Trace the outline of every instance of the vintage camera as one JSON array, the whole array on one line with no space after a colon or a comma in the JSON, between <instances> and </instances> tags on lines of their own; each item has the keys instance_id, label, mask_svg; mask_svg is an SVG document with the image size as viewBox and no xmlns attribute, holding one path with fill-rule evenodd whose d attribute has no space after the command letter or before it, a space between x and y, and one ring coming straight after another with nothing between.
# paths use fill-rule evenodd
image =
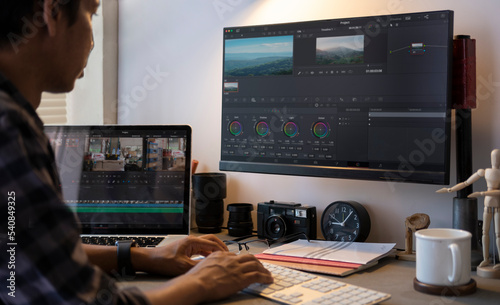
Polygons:
<instances>
[{"instance_id":1,"label":"vintage camera","mask_svg":"<svg viewBox=\"0 0 500 305\"><path fill-rule=\"evenodd\" d=\"M315 207L303 206L298 203L293 203L269 201L269 202L258 203L257 216L257 220L258 234L259 238L264 238L274 240L293 235L297 237L294 239L300 238L296 234L301 233L305 233L309 239L316 239L316 226L317 220Z\"/></svg>"}]
</instances>

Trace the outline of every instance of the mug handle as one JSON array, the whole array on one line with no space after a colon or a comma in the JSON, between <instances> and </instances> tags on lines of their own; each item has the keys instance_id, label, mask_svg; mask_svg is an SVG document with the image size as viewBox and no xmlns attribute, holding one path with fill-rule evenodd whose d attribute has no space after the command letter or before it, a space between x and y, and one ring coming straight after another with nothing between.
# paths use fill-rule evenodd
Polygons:
<instances>
[{"instance_id":1,"label":"mug handle","mask_svg":"<svg viewBox=\"0 0 500 305\"><path fill-rule=\"evenodd\" d=\"M452 284L458 282L461 276L462 267L461 269L462 261L461 256L458 245L454 243L448 246L451 252L452 256L452 272L451 276L448 276L448 279Z\"/></svg>"}]
</instances>

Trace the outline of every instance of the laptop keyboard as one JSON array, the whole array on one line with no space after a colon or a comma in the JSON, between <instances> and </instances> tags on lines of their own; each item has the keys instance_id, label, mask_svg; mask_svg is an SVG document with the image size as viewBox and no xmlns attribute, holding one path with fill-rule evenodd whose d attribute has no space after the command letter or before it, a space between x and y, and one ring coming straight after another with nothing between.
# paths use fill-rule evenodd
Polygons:
<instances>
[{"instance_id":1,"label":"laptop keyboard","mask_svg":"<svg viewBox=\"0 0 500 305\"><path fill-rule=\"evenodd\" d=\"M120 237L116 236L82 236L82 241L84 244L103 245L111 246L115 246L116 241L121 240L135 240L139 247L154 247L164 240L164 237L134 236L125 237L121 236Z\"/></svg>"},{"instance_id":2,"label":"laptop keyboard","mask_svg":"<svg viewBox=\"0 0 500 305\"><path fill-rule=\"evenodd\" d=\"M330 305L334 304L367 305L377 304L391 298L390 294L385 293L346 283L340 281L285 267L267 263L262 264L273 274L274 280L273 284L268 285L256 283L249 286L244 291L258 296L276 301L283 304L298 305Z\"/></svg>"}]
</instances>

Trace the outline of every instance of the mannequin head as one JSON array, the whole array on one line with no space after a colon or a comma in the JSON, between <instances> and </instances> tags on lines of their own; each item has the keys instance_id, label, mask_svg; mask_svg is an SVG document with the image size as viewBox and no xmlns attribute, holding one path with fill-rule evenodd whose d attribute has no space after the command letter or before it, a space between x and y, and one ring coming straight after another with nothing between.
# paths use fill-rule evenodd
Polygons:
<instances>
[{"instance_id":1,"label":"mannequin head","mask_svg":"<svg viewBox=\"0 0 500 305\"><path fill-rule=\"evenodd\" d=\"M496 168L496 169L500 168L500 149L494 149L491 153L491 160L492 168Z\"/></svg>"}]
</instances>

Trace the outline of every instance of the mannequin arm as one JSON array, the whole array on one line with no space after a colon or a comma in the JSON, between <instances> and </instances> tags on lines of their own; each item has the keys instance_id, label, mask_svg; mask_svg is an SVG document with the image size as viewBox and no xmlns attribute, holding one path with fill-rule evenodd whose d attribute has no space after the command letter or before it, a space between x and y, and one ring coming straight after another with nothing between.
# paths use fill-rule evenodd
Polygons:
<instances>
[{"instance_id":1,"label":"mannequin arm","mask_svg":"<svg viewBox=\"0 0 500 305\"><path fill-rule=\"evenodd\" d=\"M458 191L463 189L467 187L477 181L482 177L484 177L485 173L485 169L480 169L465 181L454 186L450 188L443 188L436 191L436 193L448 193Z\"/></svg>"},{"instance_id":2,"label":"mannequin arm","mask_svg":"<svg viewBox=\"0 0 500 305\"><path fill-rule=\"evenodd\" d=\"M476 192L475 192L469 195L468 198L476 198L482 196L496 196L500 195L500 190L488 190L490 191Z\"/></svg>"}]
</instances>

